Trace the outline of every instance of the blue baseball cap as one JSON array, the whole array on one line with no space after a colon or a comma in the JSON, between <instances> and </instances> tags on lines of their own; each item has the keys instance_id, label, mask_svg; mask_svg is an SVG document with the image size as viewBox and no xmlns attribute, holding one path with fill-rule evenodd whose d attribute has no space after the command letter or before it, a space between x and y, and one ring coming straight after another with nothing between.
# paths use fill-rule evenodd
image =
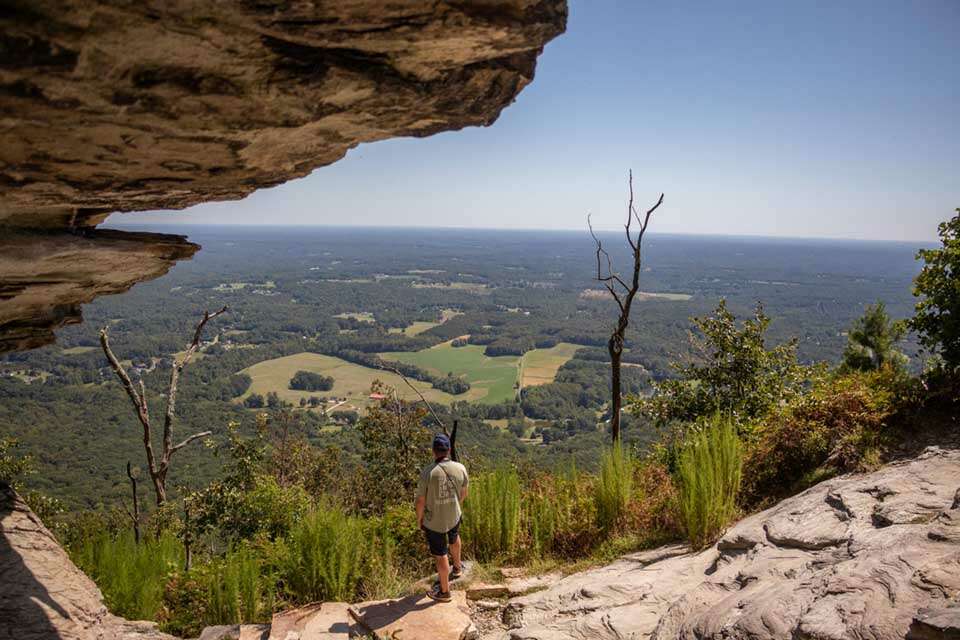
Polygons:
<instances>
[{"instance_id":1,"label":"blue baseball cap","mask_svg":"<svg viewBox=\"0 0 960 640\"><path fill-rule=\"evenodd\" d=\"M449 451L451 447L450 441L447 435L440 433L441 434L436 434L433 440L433 449L437 451Z\"/></svg>"}]
</instances>

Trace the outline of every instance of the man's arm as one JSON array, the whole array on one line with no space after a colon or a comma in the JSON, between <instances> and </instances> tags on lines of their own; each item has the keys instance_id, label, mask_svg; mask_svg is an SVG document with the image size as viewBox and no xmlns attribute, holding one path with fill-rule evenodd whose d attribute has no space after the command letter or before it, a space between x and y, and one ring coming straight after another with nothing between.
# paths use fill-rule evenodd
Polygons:
<instances>
[{"instance_id":1,"label":"man's arm","mask_svg":"<svg viewBox=\"0 0 960 640\"><path fill-rule=\"evenodd\" d=\"M416 513L417 517L418 527L423 528L423 522L425 506L425 496L419 496L416 498L415 505Z\"/></svg>"},{"instance_id":2,"label":"man's arm","mask_svg":"<svg viewBox=\"0 0 960 640\"><path fill-rule=\"evenodd\" d=\"M460 503L464 502L467 498L468 494L468 488L469 487L465 486L461 489L460 496Z\"/></svg>"}]
</instances>

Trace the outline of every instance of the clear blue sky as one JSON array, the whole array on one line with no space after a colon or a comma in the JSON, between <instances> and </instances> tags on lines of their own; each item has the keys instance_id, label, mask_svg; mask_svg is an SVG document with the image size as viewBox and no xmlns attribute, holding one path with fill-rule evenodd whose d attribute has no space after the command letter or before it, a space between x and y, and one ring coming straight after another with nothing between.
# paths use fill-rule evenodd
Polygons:
<instances>
[{"instance_id":1,"label":"clear blue sky","mask_svg":"<svg viewBox=\"0 0 960 640\"><path fill-rule=\"evenodd\" d=\"M336 165L318 169L310 177L257 193L243 201L202 205L186 211L113 216L112 222L323 224L583 229L588 210L601 228L614 228L623 218L627 168L632 168L641 205L667 193L653 230L667 232L910 240L934 240L937 222L948 218L960 203L960 0L663 2L572 0L568 31L550 44L539 59L536 79L492 127L467 129L418 140L392 140L358 147Z\"/></svg>"}]
</instances>

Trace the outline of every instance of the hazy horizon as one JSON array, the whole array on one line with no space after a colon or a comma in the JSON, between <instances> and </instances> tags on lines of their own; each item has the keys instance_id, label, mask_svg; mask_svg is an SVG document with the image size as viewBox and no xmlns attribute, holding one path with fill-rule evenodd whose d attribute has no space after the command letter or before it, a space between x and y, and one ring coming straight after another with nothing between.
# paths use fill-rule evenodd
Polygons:
<instances>
[{"instance_id":1,"label":"hazy horizon","mask_svg":"<svg viewBox=\"0 0 960 640\"><path fill-rule=\"evenodd\" d=\"M955 54L955 32L960 23L960 3L944 0L916 3L856 0L836 5L742 3L736 8L688 3L660 5L572 1L567 33L548 44L538 63L536 78L493 126L361 145L336 164L315 170L310 176L252 194L242 201L203 204L184 211L125 214L111 218L146 223L332 224L503 229L581 229L592 211L596 228L614 229L621 225L627 196L626 171L632 167L637 206L649 206L662 190L667 196L653 223L657 232L714 235L914 241L935 241L937 224L951 217L960 201L956 168L960 136L960 82L960 61Z\"/></svg>"},{"instance_id":2,"label":"hazy horizon","mask_svg":"<svg viewBox=\"0 0 960 640\"><path fill-rule=\"evenodd\" d=\"M526 228L468 227L408 225L342 225L327 223L292 223L270 224L214 222L199 221L179 222L120 221L121 217L128 214L121 214L103 224L100 228L109 229L166 232L172 232L178 229L192 230L210 229L277 230L294 229L331 230L367 232L408 231L412 233L419 231L497 233L516 233L581 234L589 239L589 230L585 227L581 229L550 228L546 229ZM749 240L783 242L863 243L913 245L934 248L938 243L934 240L912 240L802 236L776 236L753 234L729 234L686 232L661 232L651 229L647 234L647 238L688 238L692 239ZM623 229L603 229L595 231L605 239L622 235Z\"/></svg>"}]
</instances>

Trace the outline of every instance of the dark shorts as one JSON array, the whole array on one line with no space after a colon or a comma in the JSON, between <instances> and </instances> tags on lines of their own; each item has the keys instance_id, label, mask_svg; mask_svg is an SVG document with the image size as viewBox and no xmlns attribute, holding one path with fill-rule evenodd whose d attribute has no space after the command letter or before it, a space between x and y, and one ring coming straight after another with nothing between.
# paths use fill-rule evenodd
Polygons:
<instances>
[{"instance_id":1,"label":"dark shorts","mask_svg":"<svg viewBox=\"0 0 960 640\"><path fill-rule=\"evenodd\" d=\"M450 550L448 545L457 542L460 523L459 521L452 529L445 533L436 532L424 527L424 531L429 547L432 556L446 556Z\"/></svg>"}]
</instances>

